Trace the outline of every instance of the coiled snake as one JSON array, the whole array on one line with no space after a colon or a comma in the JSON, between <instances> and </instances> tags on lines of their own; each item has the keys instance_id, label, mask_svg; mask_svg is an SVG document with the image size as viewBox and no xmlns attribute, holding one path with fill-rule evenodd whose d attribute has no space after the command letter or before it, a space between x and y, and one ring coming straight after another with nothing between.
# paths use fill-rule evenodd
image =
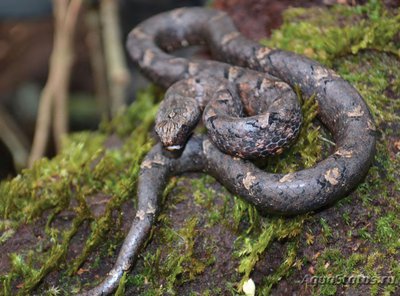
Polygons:
<instances>
[{"instance_id":1,"label":"coiled snake","mask_svg":"<svg viewBox=\"0 0 400 296\"><path fill-rule=\"evenodd\" d=\"M269 49L245 38L237 31L229 17L224 12L203 8L182 8L154 16L140 24L130 33L127 45L132 58L152 81L166 88L173 86L168 90L156 122L156 128L164 145L170 150L184 148L182 154L176 158L165 156L161 144L156 145L148 154L141 165L138 187L138 211L113 268L102 283L83 295L102 295L111 293L118 285L123 273L130 268L142 245L148 236L159 208L160 196L170 176L191 171L201 171L213 176L231 191L254 205L263 213L272 213L282 215L294 215L318 209L330 204L349 193L366 175L375 153L375 126L368 108L360 95L352 86L333 71L307 58L290 52ZM258 168L252 163L237 156L251 158L278 153L297 136L301 121L298 103L292 90L297 84L306 98L314 95L318 103L318 118L331 132L336 143L335 152L311 168L284 175L268 173ZM194 44L206 44L215 58L226 62L185 59L169 55L168 51ZM209 136L192 136L185 145L189 132L197 122L200 112L210 97L214 98L205 109L203 117L206 126L210 128ZM241 99L244 103L244 109L236 102ZM249 116L242 119L237 118L244 113ZM221 150L235 155L224 154ZM256 138L262 133L264 138Z\"/></svg>"}]
</instances>

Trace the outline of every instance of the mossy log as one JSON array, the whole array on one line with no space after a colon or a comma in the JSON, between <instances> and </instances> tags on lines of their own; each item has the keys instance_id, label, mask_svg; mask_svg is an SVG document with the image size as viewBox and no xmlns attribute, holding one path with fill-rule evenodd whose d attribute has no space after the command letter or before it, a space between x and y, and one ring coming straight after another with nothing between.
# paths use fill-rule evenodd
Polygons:
<instances>
[{"instance_id":1,"label":"mossy log","mask_svg":"<svg viewBox=\"0 0 400 296\"><path fill-rule=\"evenodd\" d=\"M257 295L279 294L330 295L343 292L348 293L397 295L400 291L400 132L400 14L395 11L386 11L378 1L371 1L363 6L334 6L330 8L290 9L286 11L284 24L264 44L306 55L332 68L356 87L364 97L377 123L379 138L376 159L365 181L349 196L331 207L318 212L287 219L276 217L261 217L254 208L230 193L209 176L193 174L173 179L165 192L164 206L147 244L132 271L124 277L117 294L136 295L242 295L241 287L250 277L255 282ZM65 139L62 152L51 160L43 159L13 179L0 182L0 295L69 295L97 284L111 267L135 213L136 183L141 160L153 144L152 124L162 92L153 87L140 94L131 107L111 122L103 122L98 131L73 134ZM269 160L264 169L275 172L291 172L314 164L328 153L334 144L323 127L314 120L318 107L313 100L306 100L303 109L305 121L298 142L281 156ZM344 283L342 276L369 277L370 284ZM312 282L313 276L330 276L338 281Z\"/></svg>"}]
</instances>

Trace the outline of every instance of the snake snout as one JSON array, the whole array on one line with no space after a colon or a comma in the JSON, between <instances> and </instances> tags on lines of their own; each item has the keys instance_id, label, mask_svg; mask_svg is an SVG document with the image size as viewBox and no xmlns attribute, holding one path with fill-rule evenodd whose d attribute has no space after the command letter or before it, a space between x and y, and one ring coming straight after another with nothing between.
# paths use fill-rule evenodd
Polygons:
<instances>
[{"instance_id":1,"label":"snake snout","mask_svg":"<svg viewBox=\"0 0 400 296\"><path fill-rule=\"evenodd\" d=\"M166 119L157 123L156 122L155 130L160 139L161 142L165 149L172 151L179 150L184 147L185 144L189 135L190 131L187 125L183 124L178 124L180 123L170 119Z\"/></svg>"},{"instance_id":2,"label":"snake snout","mask_svg":"<svg viewBox=\"0 0 400 296\"><path fill-rule=\"evenodd\" d=\"M200 109L195 100L187 97L175 95L166 95L163 102L162 102L156 119L155 130L159 137L161 142L165 149L172 151L181 150L185 145L192 131L200 119L201 113Z\"/></svg>"}]
</instances>

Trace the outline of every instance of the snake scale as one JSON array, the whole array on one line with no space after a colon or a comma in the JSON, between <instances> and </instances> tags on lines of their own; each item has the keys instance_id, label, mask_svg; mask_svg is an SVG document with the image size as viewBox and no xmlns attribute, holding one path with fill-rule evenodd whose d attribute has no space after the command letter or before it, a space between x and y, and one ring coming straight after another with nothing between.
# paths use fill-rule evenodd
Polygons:
<instances>
[{"instance_id":1,"label":"snake scale","mask_svg":"<svg viewBox=\"0 0 400 296\"><path fill-rule=\"evenodd\" d=\"M354 189L367 173L375 152L375 126L371 115L362 97L352 86L333 71L306 57L285 51L269 49L247 39L238 32L231 20L224 12L205 8L181 8L154 16L138 25L129 35L127 45L129 53L133 60L152 81L166 88L171 87L167 92L156 122L156 129L166 148L183 150L179 157L167 157L162 144L155 145L142 162L138 185L138 206L137 213L114 266L102 283L81 295L105 295L111 293L118 285L123 273L130 269L143 244L149 235L159 209L160 196L171 176L188 172L199 171L212 175L229 190L256 206L261 213L269 213L289 216L312 211L331 204ZM280 153L282 149L296 138L301 122L298 103L292 90L295 86L299 87L306 98L314 95L318 103L318 119L329 129L336 143L334 152L313 167L288 174L271 174L260 169L251 162L240 157L254 158L251 153L255 152L257 157ZM180 58L167 53L173 50L193 44L204 44L209 48L214 58L226 62ZM198 120L199 115L205 106L203 117L206 126L212 128L208 135L192 136L187 140L188 134ZM271 134L272 138L261 140L252 137L261 131ZM243 114L247 115L236 129L232 124ZM237 104L237 97L246 103L244 108ZM210 103L208 97L214 97ZM249 150L243 152L240 147Z\"/></svg>"}]
</instances>

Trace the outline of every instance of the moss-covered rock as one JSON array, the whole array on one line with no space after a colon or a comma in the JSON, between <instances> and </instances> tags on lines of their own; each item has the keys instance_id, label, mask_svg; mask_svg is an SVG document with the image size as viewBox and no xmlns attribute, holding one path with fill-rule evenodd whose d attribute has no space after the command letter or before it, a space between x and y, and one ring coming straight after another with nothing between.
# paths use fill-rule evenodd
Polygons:
<instances>
[{"instance_id":1,"label":"moss-covered rock","mask_svg":"<svg viewBox=\"0 0 400 296\"><path fill-rule=\"evenodd\" d=\"M355 192L332 207L315 214L286 219L275 217L261 217L253 207L228 192L211 177L195 174L173 179L166 192L163 210L153 231L153 239L149 241L132 272L126 274L117 293L133 295L240 295L241 285L251 277L256 284L257 295L266 295L273 291L284 295L296 291L300 294L331 295L342 292L360 291L364 294L394 294L399 292L400 270L400 177L400 120L400 14L384 10L379 1L371 1L362 7L335 6L331 8L291 9L286 12L284 25L268 40L261 41L269 46L290 50L309 56L334 69L357 88L366 100L377 123L379 134L378 151L375 162L366 179ZM15 178L0 183L0 294L9 295L45 294L50 295L74 294L81 289L96 285L111 267L135 212L136 184L140 161L153 144L150 133L160 93L152 88L138 95L138 100L123 114L112 121L103 123L99 131L74 134L66 139L63 151L52 160L44 159ZM317 107L313 100L305 100L303 107L305 121L298 142L283 155L269 160L265 170L287 172L311 166L328 153L333 145L327 132L315 120ZM354 281L366 276L375 281L368 284L343 282L344 276L353 276ZM314 276L329 276L332 280L316 282ZM389 276L384 283L380 282L383 276Z\"/></svg>"}]
</instances>

